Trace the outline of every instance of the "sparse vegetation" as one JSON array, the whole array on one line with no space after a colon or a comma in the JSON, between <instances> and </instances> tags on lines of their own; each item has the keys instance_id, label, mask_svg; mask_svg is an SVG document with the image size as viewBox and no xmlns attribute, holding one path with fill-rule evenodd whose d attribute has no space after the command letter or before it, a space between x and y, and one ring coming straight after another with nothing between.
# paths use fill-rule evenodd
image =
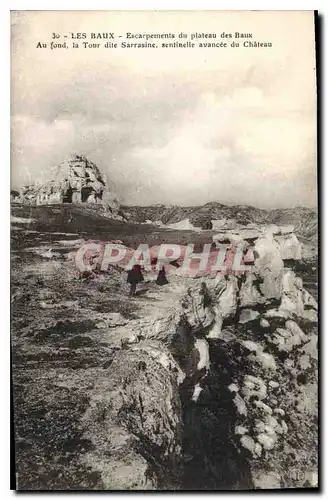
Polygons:
<instances>
[{"instance_id":1,"label":"sparse vegetation","mask_svg":"<svg viewBox=\"0 0 328 500\"><path fill-rule=\"evenodd\" d=\"M128 299L125 276L118 268L88 281L80 280L78 271L67 257L80 238L98 240L120 239L125 244L136 248L140 242L152 245L164 242L183 244L192 241L200 245L210 241L214 231L197 232L169 230L148 225L109 219L101 207L74 205L13 206L12 251L12 346L14 413L16 448L16 463L18 488L24 490L139 489L138 476L132 483L118 484L107 470L108 463L135 460L141 472L147 461L151 464L148 488L156 475L163 490L173 484L178 488L204 483L204 488L252 488L247 457L237 455L233 434L236 416L231 395L225 387L234 378L236 383L241 383L238 377L248 366L239 343L223 343L218 350L214 341L210 341L211 360L215 367L208 378L203 404L183 407L185 424L192 421L196 427L183 435L181 456L176 448L176 467L181 467L180 459L186 462L179 487L178 475L169 475L173 463L162 457L165 446L173 446L176 438L165 412L153 398L157 390L160 398L165 390L172 391L171 383L153 360L159 356L158 346L143 341L147 324L151 330L155 316L162 313L163 326L157 335L161 341L168 335L166 321L172 321L172 313L182 297L181 310L189 314L191 296L183 294L182 284L173 282L169 292L158 293L154 284L146 281L136 299ZM278 361L284 368L278 376L280 387L293 395L292 386L299 392L298 400L288 402L299 406L289 416L292 433L286 444L290 448L280 449L270 459L279 472L288 463L296 479L283 478L285 486L305 485L296 478L311 464L315 470L315 417L308 416L302 420L302 405L313 405L301 387L315 388L316 380L311 369L305 369L306 380L300 377L299 369L284 365L288 355ZM110 432L115 437L116 427L106 427L113 408L105 392L115 390L114 380L122 380L122 389L132 396L124 404L130 405L130 426L143 442L143 452L132 439L125 457L112 454ZM151 423L164 426L172 441L164 433L158 449L148 438L142 437L141 428ZM312 292L316 282L316 263L314 259L297 264ZM239 327L240 340L259 342L259 328L256 320L251 328ZM139 376L146 377L152 388L145 401ZM214 446L210 454L203 444L191 460L197 438ZM199 301L209 297L210 303L198 306L202 312L208 307L212 315L213 295L199 294ZM225 336L234 338L236 332L233 322L224 324ZM131 342L147 350L131 357ZM280 324L270 320L272 329L279 328ZM307 451L300 456L298 442ZM179 368L173 368L171 373L180 376ZM258 460L254 465L260 469L264 463ZM296 358L308 354L294 351ZM152 420L159 410L159 421ZM172 401L179 405L174 392ZM275 354L277 349L273 344L271 353ZM125 338L130 327L130 338ZM258 375L262 373L259 364Z\"/></svg>"}]
</instances>

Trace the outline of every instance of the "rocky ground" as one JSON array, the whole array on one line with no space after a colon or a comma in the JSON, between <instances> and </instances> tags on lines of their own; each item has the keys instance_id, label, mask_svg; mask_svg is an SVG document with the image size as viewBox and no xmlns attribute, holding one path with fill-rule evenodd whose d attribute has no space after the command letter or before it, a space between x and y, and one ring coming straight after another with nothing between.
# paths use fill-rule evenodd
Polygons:
<instances>
[{"instance_id":1,"label":"rocky ground","mask_svg":"<svg viewBox=\"0 0 328 500\"><path fill-rule=\"evenodd\" d=\"M166 240L175 243L212 241L213 232L167 231L149 226L110 220L95 207L69 206L17 207L12 208L12 353L17 485L20 490L178 489L230 489L315 487L317 483L317 357L316 305L305 289L314 294L316 281L316 259L298 262L294 269L279 269L279 294L268 293L265 270L259 264L257 280L243 282L238 278L185 278L170 275L170 284L159 289L149 273L135 298L129 299L125 274L117 268L90 279L81 278L68 254L88 239L119 239L134 249L141 241L154 245ZM295 276L305 276L304 286ZM251 304L244 297L257 297ZM259 301L257 295L259 283L262 290Z\"/></svg>"}]
</instances>

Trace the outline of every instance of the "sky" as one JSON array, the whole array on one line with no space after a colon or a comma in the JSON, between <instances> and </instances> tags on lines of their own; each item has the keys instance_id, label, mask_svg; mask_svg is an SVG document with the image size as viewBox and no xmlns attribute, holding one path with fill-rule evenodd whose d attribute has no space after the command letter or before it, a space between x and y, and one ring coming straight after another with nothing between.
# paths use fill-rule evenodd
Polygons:
<instances>
[{"instance_id":1,"label":"sky","mask_svg":"<svg viewBox=\"0 0 328 500\"><path fill-rule=\"evenodd\" d=\"M51 179L55 168L70 154L84 154L105 173L109 185L123 204L148 205L158 203L185 205L196 205L214 201L225 204L247 204L265 208L287 208L301 205L311 207L316 206L316 93L313 13L309 12L182 12L21 11L12 13L12 60L11 103L12 149L11 182L13 188ZM37 42L50 42L52 33L85 32L114 32L118 34L156 32L216 33L221 41L220 33L253 33L252 41L272 42L272 48L158 49L37 49Z\"/></svg>"}]
</instances>

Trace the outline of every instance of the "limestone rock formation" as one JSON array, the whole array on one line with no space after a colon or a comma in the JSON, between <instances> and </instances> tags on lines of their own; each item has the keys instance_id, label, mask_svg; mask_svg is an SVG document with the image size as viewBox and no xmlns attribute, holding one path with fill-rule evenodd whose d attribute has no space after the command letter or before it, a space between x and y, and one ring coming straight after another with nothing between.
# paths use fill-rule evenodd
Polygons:
<instances>
[{"instance_id":1,"label":"limestone rock formation","mask_svg":"<svg viewBox=\"0 0 328 500\"><path fill-rule=\"evenodd\" d=\"M182 443L181 406L178 389L179 374L180 370L169 351L158 342L140 343L129 350L122 350L112 362L111 377L105 376L98 383L94 390L90 406L83 418L82 424L85 429L84 438L92 440L93 448L85 457L85 465L100 473L105 489L120 490L135 490L178 489L183 468Z\"/></svg>"},{"instance_id":2,"label":"limestone rock formation","mask_svg":"<svg viewBox=\"0 0 328 500\"><path fill-rule=\"evenodd\" d=\"M67 287L61 286L56 297L50 289L39 295L40 284L36 280L37 300L42 301L42 330L19 323L19 337L26 346L28 337L36 340L29 352L35 360L36 344L49 336L69 370L64 380L62 364L56 369L51 350L47 366L55 384L73 385L80 398L86 396L78 415L79 446L85 451L79 455L79 476L73 486L82 487L85 474L96 476L94 489L164 490L205 489L245 489L268 486L263 477L274 473L276 487L300 487L306 484L298 478L316 477L316 427L317 305L294 268L284 266L280 247L273 234L260 232L256 239L243 240L253 249L253 263L242 273L184 277L172 274L166 287L158 287L145 275L145 288L140 296L129 300L115 313L116 304L123 299L121 275L126 278L118 267L96 275L86 297L73 296L75 305L66 303L68 314L76 314L78 322L55 323L53 314L47 319L47 307L57 307L60 319L64 311L58 295ZM81 292L83 285L77 279L73 260L53 267L55 278ZM71 451L74 434L67 436L66 431L60 433L66 450ZM70 482L73 466L65 455L63 472ZM41 464L39 471L43 482L47 472L56 485L63 484ZM65 412L61 409L53 418L55 425ZM49 455L53 463L51 449L55 449L55 441L49 440ZM72 356L71 345L79 346L74 358L62 356ZM57 404L60 398L47 395L47 399ZM48 375L42 370L43 384L48 384ZM24 375L26 367L26 356L21 356ZM87 357L87 368L80 364L83 356ZM114 290L116 301L111 301L109 290ZM18 295L24 287L20 276ZM50 416L47 405L42 416ZM95 346L101 346L101 359L97 351ZM99 302L99 287L104 290Z\"/></svg>"},{"instance_id":3,"label":"limestone rock formation","mask_svg":"<svg viewBox=\"0 0 328 500\"><path fill-rule=\"evenodd\" d=\"M107 205L113 210L118 211L119 205L114 195L110 190L105 178L95 164L82 155L73 155L57 167L52 179L41 185L37 184L24 187L20 191L20 202L40 205L45 204L76 203L97 203Z\"/></svg>"},{"instance_id":4,"label":"limestone rock formation","mask_svg":"<svg viewBox=\"0 0 328 500\"><path fill-rule=\"evenodd\" d=\"M302 247L294 231L294 226L291 225L287 226L267 225L259 226L249 224L248 226L235 228L230 230L224 227L218 228L217 232L213 237L213 241L218 244L227 242L234 243L242 241L250 243L254 242L261 237L274 240L279 246L281 259L285 261L291 260L298 261L302 259Z\"/></svg>"},{"instance_id":5,"label":"limestone rock formation","mask_svg":"<svg viewBox=\"0 0 328 500\"><path fill-rule=\"evenodd\" d=\"M185 423L184 439L165 427L163 432L172 436L172 441L166 441L170 451L160 447L162 456L172 454L175 472L184 468L184 475L197 488L204 480L222 486L222 477L216 477L215 472L223 466L216 454L214 443L223 441L230 432L235 432L234 445L250 465L254 485L262 484L264 474L271 470L275 473L276 487L296 485L292 478L286 475L285 463L293 464L295 456L303 457L299 466L306 477L316 473L313 445L308 430L316 416L315 396L317 355L315 346L317 314L317 304L293 270L284 266L282 244L275 239L276 232L287 238L294 234L289 229L284 234L277 228L270 232L262 231L249 237L249 232L232 235L231 242L242 239L254 249L254 264L245 274L208 276L196 279L185 278L179 291L181 298L156 317L146 318L141 322L130 322L130 328L145 339L129 349L145 352L152 352L157 362L167 369L171 375L166 375L166 384L173 375L183 410L177 409L172 414L171 405L162 407L162 392L156 390L153 394L164 413L156 419L159 424L169 413L171 422ZM235 427L223 432L220 426L225 405L232 406L227 412L236 415L230 424ZM155 439L155 435L149 436L150 423L139 429L139 439L149 442ZM163 480L160 473L146 488L160 488ZM169 468L170 480L175 486L179 480ZM304 446L311 456L311 463L302 455ZM150 374L149 380L157 380L156 376ZM194 476L195 470L199 471L198 479ZM142 484L146 485L142 471ZM167 394L173 395L172 388ZM139 464L139 456L134 463ZM171 284L173 294L175 285ZM159 459L156 464L161 467Z\"/></svg>"},{"instance_id":6,"label":"limestone rock formation","mask_svg":"<svg viewBox=\"0 0 328 500\"><path fill-rule=\"evenodd\" d=\"M295 440L295 428L306 442L301 441L299 446L311 446L307 430L316 414L315 402L309 402L307 390L311 391L315 383L315 371L312 366L316 361L315 335L311 329L315 322L305 321L308 311L316 315L316 302L303 287L302 281L292 270L283 268L281 258L278 267L279 248L270 241L259 255L260 263L250 277L252 284L261 279L261 264L266 265L269 272L280 269L272 290L265 287L251 305L245 306L239 299L244 277L231 275L193 279L185 279L183 287L175 290L176 283L170 283L171 293L179 292L181 300L154 317L129 322L128 328L132 332L131 341L113 364L111 373L115 374L115 384L107 378L97 392L95 403L87 416L88 421L97 422L104 409L108 408L106 420L92 436L99 435L99 447L95 441L94 451L88 457L88 463L101 472L104 483L119 488L127 485L132 489L181 489L182 475L187 476L196 486L210 479L215 487L222 487L222 477L216 477L213 471L219 470L225 460L217 458L216 443L226 439L233 439L224 446L236 447L249 464L255 483L259 484L273 463L278 487L295 484L286 475L284 464L301 452ZM224 411L234 415L228 430L221 430ZM108 446L112 457L104 463L104 442ZM303 377L309 377L312 383L311 387L304 386ZM113 436L115 447L106 440L106 435ZM137 443L142 443L147 452L141 454ZM316 471L309 464L308 474ZM272 308L272 295L276 302L276 308ZM199 470L199 475L194 477L193 469Z\"/></svg>"},{"instance_id":7,"label":"limestone rock formation","mask_svg":"<svg viewBox=\"0 0 328 500\"><path fill-rule=\"evenodd\" d=\"M198 231L202 228L196 227L192 224L191 223L189 219L184 219L184 220L164 226L165 227L172 229L185 230L191 230Z\"/></svg>"}]
</instances>

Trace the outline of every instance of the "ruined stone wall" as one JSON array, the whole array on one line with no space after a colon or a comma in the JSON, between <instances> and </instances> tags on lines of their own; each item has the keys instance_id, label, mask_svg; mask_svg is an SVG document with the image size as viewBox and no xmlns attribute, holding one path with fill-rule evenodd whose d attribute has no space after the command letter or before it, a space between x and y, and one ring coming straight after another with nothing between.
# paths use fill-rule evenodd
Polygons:
<instances>
[{"instance_id":1,"label":"ruined stone wall","mask_svg":"<svg viewBox=\"0 0 328 500\"><path fill-rule=\"evenodd\" d=\"M114 209L118 209L118 204L113 194L109 192L109 187L97 166L85 157L80 155L74 155L66 160L56 168L52 179L41 185L32 185L24 187L20 191L19 201L23 203L42 205L42 204L79 203L95 203L104 204Z\"/></svg>"}]
</instances>

